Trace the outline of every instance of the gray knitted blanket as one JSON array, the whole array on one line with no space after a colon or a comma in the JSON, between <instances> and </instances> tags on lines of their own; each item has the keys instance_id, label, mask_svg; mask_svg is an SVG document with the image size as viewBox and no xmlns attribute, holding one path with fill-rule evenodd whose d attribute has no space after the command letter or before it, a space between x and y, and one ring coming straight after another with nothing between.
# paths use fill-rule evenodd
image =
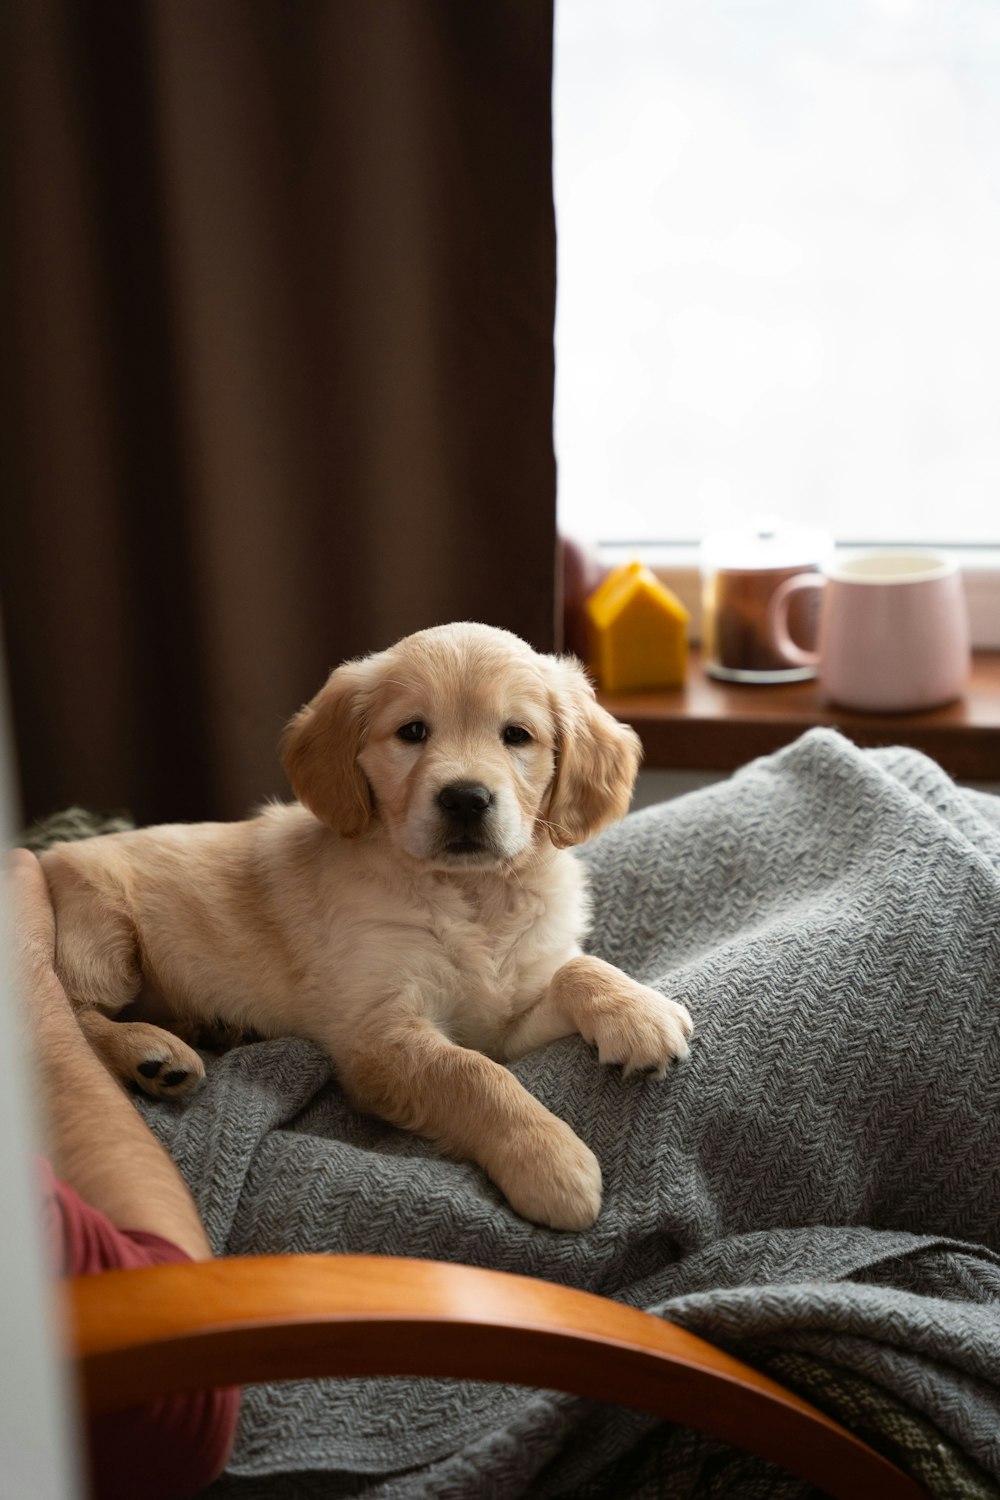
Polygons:
<instances>
[{"instance_id":1,"label":"gray knitted blanket","mask_svg":"<svg viewBox=\"0 0 1000 1500\"><path fill-rule=\"evenodd\" d=\"M493 1267L583 1287L665 1315L760 1364L782 1357L830 1367L934 1428L985 1493L1000 1477L1000 799L959 791L930 760L902 749L862 752L831 731L818 730L719 785L633 816L583 850L596 897L592 950L688 1005L697 1023L691 1058L661 1082L603 1069L581 1039L566 1039L515 1064L516 1076L596 1151L605 1174L605 1205L595 1227L582 1235L551 1232L520 1221L475 1167L442 1159L430 1144L349 1110L322 1054L301 1040L248 1044L209 1062L208 1086L187 1106L142 1106L190 1182L217 1251L232 1254L299 1251L403 1254ZM525 1389L427 1380L366 1380L273 1386L248 1391L232 1468L212 1493L244 1497L347 1496L395 1500L434 1496L800 1495L801 1487L726 1464L693 1436L626 1411Z\"/></svg>"}]
</instances>

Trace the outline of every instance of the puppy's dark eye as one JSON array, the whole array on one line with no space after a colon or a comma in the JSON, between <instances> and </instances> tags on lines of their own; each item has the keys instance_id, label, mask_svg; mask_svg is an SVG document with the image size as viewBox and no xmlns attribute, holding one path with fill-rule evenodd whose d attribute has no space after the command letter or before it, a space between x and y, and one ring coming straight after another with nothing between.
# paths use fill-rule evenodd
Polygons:
<instances>
[{"instance_id":1,"label":"puppy's dark eye","mask_svg":"<svg viewBox=\"0 0 1000 1500\"><path fill-rule=\"evenodd\" d=\"M509 725L504 729L502 737L504 744L512 746L524 745L530 741L532 737L528 730L521 726Z\"/></svg>"},{"instance_id":2,"label":"puppy's dark eye","mask_svg":"<svg viewBox=\"0 0 1000 1500\"><path fill-rule=\"evenodd\" d=\"M427 727L424 721L416 720L405 724L396 731L397 738L409 743L419 743L427 738Z\"/></svg>"}]
</instances>

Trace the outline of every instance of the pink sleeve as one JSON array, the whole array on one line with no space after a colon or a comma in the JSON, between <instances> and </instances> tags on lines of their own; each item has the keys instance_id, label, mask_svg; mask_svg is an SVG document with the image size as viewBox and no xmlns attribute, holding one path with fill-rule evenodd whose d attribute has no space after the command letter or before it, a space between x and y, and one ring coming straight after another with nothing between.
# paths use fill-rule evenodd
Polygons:
<instances>
[{"instance_id":1,"label":"pink sleeve","mask_svg":"<svg viewBox=\"0 0 1000 1500\"><path fill-rule=\"evenodd\" d=\"M235 1434L240 1398L239 1389L226 1388L165 1398L91 1421L87 1428L87 1444L93 1500L178 1500L198 1494L221 1472L229 1456ZM57 1274L72 1275L185 1261L191 1258L172 1242L150 1231L117 1229L104 1215L83 1201L73 1188L56 1178L48 1162L40 1159L44 1225L51 1263Z\"/></svg>"}]
</instances>

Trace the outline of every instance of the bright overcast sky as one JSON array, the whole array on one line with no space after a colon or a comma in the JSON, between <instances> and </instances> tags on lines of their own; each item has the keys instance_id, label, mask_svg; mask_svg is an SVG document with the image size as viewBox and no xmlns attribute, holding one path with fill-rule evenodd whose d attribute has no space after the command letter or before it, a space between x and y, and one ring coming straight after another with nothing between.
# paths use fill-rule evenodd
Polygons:
<instances>
[{"instance_id":1,"label":"bright overcast sky","mask_svg":"<svg viewBox=\"0 0 1000 1500\"><path fill-rule=\"evenodd\" d=\"M555 110L559 267L556 425L561 525L586 539L698 538L706 527L765 511L828 526L843 538L1000 541L1000 0L557 0Z\"/></svg>"}]
</instances>

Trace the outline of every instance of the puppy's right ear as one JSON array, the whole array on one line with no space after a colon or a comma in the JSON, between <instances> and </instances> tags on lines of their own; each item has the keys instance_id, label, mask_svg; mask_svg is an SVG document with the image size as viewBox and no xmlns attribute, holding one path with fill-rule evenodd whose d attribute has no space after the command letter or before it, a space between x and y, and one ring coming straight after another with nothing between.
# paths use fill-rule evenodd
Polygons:
<instances>
[{"instance_id":1,"label":"puppy's right ear","mask_svg":"<svg viewBox=\"0 0 1000 1500\"><path fill-rule=\"evenodd\" d=\"M364 662L349 662L334 671L322 689L287 725L280 746L281 762L297 799L324 824L343 837L356 838L366 830L374 810L369 784L357 761L367 734L370 678Z\"/></svg>"}]
</instances>

